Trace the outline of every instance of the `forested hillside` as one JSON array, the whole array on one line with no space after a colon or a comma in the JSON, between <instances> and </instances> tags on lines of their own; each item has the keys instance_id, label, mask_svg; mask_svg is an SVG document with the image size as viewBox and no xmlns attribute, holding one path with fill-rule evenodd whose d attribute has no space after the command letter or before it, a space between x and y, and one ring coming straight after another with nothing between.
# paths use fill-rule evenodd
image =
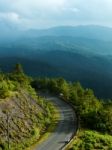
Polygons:
<instances>
[{"instance_id":1,"label":"forested hillside","mask_svg":"<svg viewBox=\"0 0 112 150\"><path fill-rule=\"evenodd\" d=\"M106 57L104 56L84 56L86 55L71 52L63 51L51 51L47 52L44 52L40 54L35 54L34 58L31 53L29 55L31 56L27 57L18 57L20 56L6 57L0 58L0 64L3 70L4 71L9 72L14 65L16 63L21 62L27 74L33 76L41 76L46 77L44 76L53 77L58 77L62 76L63 77L69 81L80 81L83 86L85 87L94 89L95 93L95 95L101 98L112 98L112 94L111 90L112 86L112 71L111 73L112 67L112 60L111 56Z\"/></svg>"},{"instance_id":2,"label":"forested hillside","mask_svg":"<svg viewBox=\"0 0 112 150\"><path fill-rule=\"evenodd\" d=\"M53 105L42 98L36 94L35 90L31 87L30 83L31 83L32 79L26 75L24 73L20 64L17 64L13 71L10 73L6 74L1 72L0 75L0 150L21 150L25 149L33 144L38 141L43 134L47 131L48 127L52 125L54 118L52 114L56 113Z\"/></svg>"},{"instance_id":3,"label":"forested hillside","mask_svg":"<svg viewBox=\"0 0 112 150\"><path fill-rule=\"evenodd\" d=\"M85 150L93 150L100 149L111 150L112 148L112 100L110 100L106 102L95 97L94 93L91 89L87 89L83 88L79 82L75 83L68 82L62 78L51 78L53 79L45 78L38 78L32 82L32 86L36 88L37 89L43 90L45 91L46 90L57 95L58 96L63 100L67 101L68 103L72 104L77 114L79 125L78 124L79 129L76 137L73 143L71 150L78 150L76 149Z\"/></svg>"},{"instance_id":4,"label":"forested hillside","mask_svg":"<svg viewBox=\"0 0 112 150\"><path fill-rule=\"evenodd\" d=\"M17 64L14 68L12 72L8 73L0 72L0 119L1 117L0 124L0 146L1 150L5 150L9 149L13 150L18 149L16 150L21 150L25 149L30 146L34 143L38 141L41 136L47 131L48 127L54 124L55 119L52 114L56 114L54 106L50 103L47 102L42 98L35 92L34 87L38 91L49 92L56 95L61 99L68 102L72 104L74 108L77 115L78 123L78 129L77 136L75 140L71 146L71 149L77 149L86 150L88 147L88 150L101 148L104 149L112 149L112 140L111 142L112 134L112 100L105 101L102 99L98 99L94 94L93 90L84 87L78 82L69 82L62 78L39 78L34 79L26 75L23 70L21 65Z\"/></svg>"}]
</instances>

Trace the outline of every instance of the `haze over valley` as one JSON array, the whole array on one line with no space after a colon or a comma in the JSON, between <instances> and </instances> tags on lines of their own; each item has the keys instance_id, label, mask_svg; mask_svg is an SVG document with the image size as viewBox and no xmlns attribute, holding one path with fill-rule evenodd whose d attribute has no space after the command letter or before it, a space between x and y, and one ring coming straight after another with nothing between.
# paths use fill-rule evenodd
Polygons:
<instances>
[{"instance_id":1,"label":"haze over valley","mask_svg":"<svg viewBox=\"0 0 112 150\"><path fill-rule=\"evenodd\" d=\"M66 150L112 150L112 0L106 0L40 0L0 0L0 150Z\"/></svg>"},{"instance_id":2,"label":"haze over valley","mask_svg":"<svg viewBox=\"0 0 112 150\"><path fill-rule=\"evenodd\" d=\"M8 36L5 39L1 38L0 47L0 64L4 72L5 71L11 71L15 63L19 63L23 64L25 70L29 75L34 76L38 76L59 77L61 76L65 78L69 81L80 81L84 87L93 88L97 96L103 98L111 98L112 96L111 92L112 84L112 29L107 27L89 25L87 26L75 26L77 27L69 26L62 26L41 30L34 29L30 30L16 32L16 30L14 34L9 33L1 35L2 37Z\"/></svg>"}]
</instances>

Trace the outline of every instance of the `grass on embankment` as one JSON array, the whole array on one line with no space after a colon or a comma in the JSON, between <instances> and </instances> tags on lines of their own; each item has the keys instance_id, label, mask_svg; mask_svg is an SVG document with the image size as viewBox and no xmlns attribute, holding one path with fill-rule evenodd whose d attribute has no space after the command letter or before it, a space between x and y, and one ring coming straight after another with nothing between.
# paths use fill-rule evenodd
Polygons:
<instances>
[{"instance_id":1,"label":"grass on embankment","mask_svg":"<svg viewBox=\"0 0 112 150\"><path fill-rule=\"evenodd\" d=\"M39 137L41 138L37 140L39 141L34 142L36 143L34 144L30 147L25 150L32 150L36 148L34 147L39 147L37 146L43 142L48 139L52 132L54 132L58 124L60 117L59 108L58 107L53 104L55 103L49 102L52 106L53 114L52 122L45 132L44 133L44 134Z\"/></svg>"},{"instance_id":2,"label":"grass on embankment","mask_svg":"<svg viewBox=\"0 0 112 150\"><path fill-rule=\"evenodd\" d=\"M111 136L107 134L105 134L105 135L95 131L89 130L82 130L78 131L77 135L71 144L67 149L70 150L112 150L112 136Z\"/></svg>"}]
</instances>

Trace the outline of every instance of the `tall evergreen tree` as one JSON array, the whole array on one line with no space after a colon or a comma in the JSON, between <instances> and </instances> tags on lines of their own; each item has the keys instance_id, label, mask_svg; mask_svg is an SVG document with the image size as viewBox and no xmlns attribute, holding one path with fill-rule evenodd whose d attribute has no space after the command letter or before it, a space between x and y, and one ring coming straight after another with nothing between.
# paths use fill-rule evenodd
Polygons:
<instances>
[{"instance_id":1,"label":"tall evergreen tree","mask_svg":"<svg viewBox=\"0 0 112 150\"><path fill-rule=\"evenodd\" d=\"M23 68L21 64L19 63L17 63L14 69L14 72L20 74L24 74Z\"/></svg>"}]
</instances>

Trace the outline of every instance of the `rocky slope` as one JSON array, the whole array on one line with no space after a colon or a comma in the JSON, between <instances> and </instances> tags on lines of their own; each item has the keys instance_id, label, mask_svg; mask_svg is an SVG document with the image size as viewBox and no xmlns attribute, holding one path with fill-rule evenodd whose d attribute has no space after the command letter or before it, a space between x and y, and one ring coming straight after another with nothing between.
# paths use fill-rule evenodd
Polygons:
<instances>
[{"instance_id":1,"label":"rocky slope","mask_svg":"<svg viewBox=\"0 0 112 150\"><path fill-rule=\"evenodd\" d=\"M51 108L50 104L49 104L46 102L43 103L43 101L40 97L38 100L34 100L28 93L22 90L18 92L11 98L6 98L5 100L1 100L0 103L0 150L4 149L7 150L8 148L8 146L11 150L15 149L18 150L22 149L22 150L29 146L31 144L38 140L41 135L47 127L51 121L50 108Z\"/></svg>"}]
</instances>

